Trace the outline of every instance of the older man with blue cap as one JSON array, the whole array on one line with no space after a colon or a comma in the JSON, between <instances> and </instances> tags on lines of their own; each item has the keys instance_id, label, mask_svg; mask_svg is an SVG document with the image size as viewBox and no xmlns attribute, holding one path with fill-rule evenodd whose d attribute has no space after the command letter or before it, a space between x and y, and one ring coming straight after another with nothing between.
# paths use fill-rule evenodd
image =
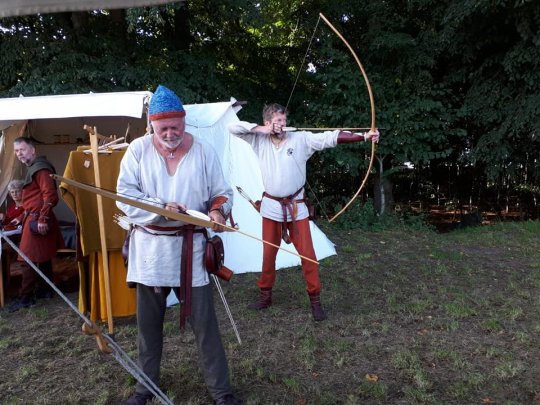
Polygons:
<instances>
[{"instance_id":1,"label":"older man with blue cap","mask_svg":"<svg viewBox=\"0 0 540 405\"><path fill-rule=\"evenodd\" d=\"M212 288L209 282L209 275L204 266L205 229L159 215L121 202L116 203L134 225L130 238L127 282L137 288L137 309L139 366L154 383L159 384L160 365L163 346L163 325L167 297L172 289L182 304L180 322L181 330L187 319L193 330L205 381L214 403L221 405L232 405L241 403L233 395L229 380L227 360L221 339L213 302ZM130 144L122 161L117 186L118 193L139 200L148 202L174 212L183 212L189 209L204 212L216 223L223 224L232 207L233 191L225 181L219 159L212 147L198 140L185 130L185 110L178 96L168 88L160 85L151 99L148 112L153 132L135 140ZM125 404L142 405L151 400L152 395L146 387L139 383L134 394ZM217 225L214 230L223 230Z\"/></svg>"}]
</instances>

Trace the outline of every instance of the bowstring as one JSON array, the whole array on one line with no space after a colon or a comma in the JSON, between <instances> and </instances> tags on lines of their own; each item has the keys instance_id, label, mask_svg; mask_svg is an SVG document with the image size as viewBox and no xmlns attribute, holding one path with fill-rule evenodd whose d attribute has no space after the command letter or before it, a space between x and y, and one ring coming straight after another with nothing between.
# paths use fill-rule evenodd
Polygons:
<instances>
[{"instance_id":1,"label":"bowstring","mask_svg":"<svg viewBox=\"0 0 540 405\"><path fill-rule=\"evenodd\" d=\"M291 91L285 107L287 111L292 98L293 93L296 87L300 77L304 65L310 50L316 33L321 19L320 15L319 15L312 34L307 48L298 71ZM321 209L323 213L327 220L330 218L316 194L313 187L312 187L307 178L307 172L306 174L306 183L317 204ZM297 161L293 155L291 155L300 173L302 173L300 166Z\"/></svg>"},{"instance_id":2,"label":"bowstring","mask_svg":"<svg viewBox=\"0 0 540 405\"><path fill-rule=\"evenodd\" d=\"M302 71L303 66L306 60L315 36L319 24L321 19L320 15L319 15L314 29L309 43L303 58L294 82L293 87L291 91L285 107L287 109L289 105L292 98L293 93L295 89Z\"/></svg>"}]
</instances>

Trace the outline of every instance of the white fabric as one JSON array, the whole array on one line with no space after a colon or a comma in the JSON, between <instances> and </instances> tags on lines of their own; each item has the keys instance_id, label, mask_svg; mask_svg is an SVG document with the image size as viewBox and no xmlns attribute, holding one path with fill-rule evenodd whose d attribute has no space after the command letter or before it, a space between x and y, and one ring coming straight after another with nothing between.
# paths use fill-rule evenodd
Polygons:
<instances>
[{"instance_id":1,"label":"white fabric","mask_svg":"<svg viewBox=\"0 0 540 405\"><path fill-rule=\"evenodd\" d=\"M121 92L44 96L7 98L0 98L0 121L5 121L54 118L77 117L122 116L140 118L143 114L144 101L151 96L150 92L141 91L139 92Z\"/></svg>"},{"instance_id":2,"label":"white fabric","mask_svg":"<svg viewBox=\"0 0 540 405\"><path fill-rule=\"evenodd\" d=\"M49 13L56 13L70 11L86 11L100 9L112 9L123 8L142 7L169 3L172 1L164 0L0 0L0 17L27 15Z\"/></svg>"},{"instance_id":3,"label":"white fabric","mask_svg":"<svg viewBox=\"0 0 540 405\"><path fill-rule=\"evenodd\" d=\"M328 148L336 147L339 131L328 131L317 133L302 131L286 133L284 141L278 147L273 144L269 136L251 131L258 125L242 121L229 127L230 132L249 143L258 157L259 163L263 178L264 189L269 194L276 197L287 197L292 195L305 185L306 179L306 163L313 153ZM282 222L284 217L282 207L278 201L268 198L263 198L261 206L261 215L266 218ZM296 218L300 220L308 217L308 211L305 203L301 203L296 206L298 210ZM294 199L302 199L305 194L302 190ZM291 213L287 212L287 221L292 221Z\"/></svg>"},{"instance_id":4,"label":"white fabric","mask_svg":"<svg viewBox=\"0 0 540 405\"><path fill-rule=\"evenodd\" d=\"M214 149L206 143L196 139L188 152L182 159L173 175L168 174L165 160L157 151L152 142L153 134L133 140L122 160L117 189L118 193L140 201L152 201L163 207L163 203L174 202L185 204L188 208L207 213L211 203L217 196L226 196L228 201L223 207L226 212L231 209L232 191L224 180L222 169ZM135 230L130 241L129 258L127 281L140 283L150 286L180 286L180 274L182 237L170 236L158 236ZM127 215L131 222L141 225L155 225L171 227L185 225L180 221L172 221L161 216L127 204L117 202L117 206ZM204 245L204 236L197 232L194 236L193 263L193 286L202 286L209 282L208 275L203 265Z\"/></svg>"}]
</instances>

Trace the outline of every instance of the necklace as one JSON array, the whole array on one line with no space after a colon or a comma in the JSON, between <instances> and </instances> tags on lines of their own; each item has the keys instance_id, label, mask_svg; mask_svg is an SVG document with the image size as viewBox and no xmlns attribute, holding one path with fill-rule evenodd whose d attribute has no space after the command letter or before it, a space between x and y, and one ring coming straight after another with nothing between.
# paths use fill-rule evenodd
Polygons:
<instances>
[{"instance_id":1,"label":"necklace","mask_svg":"<svg viewBox=\"0 0 540 405\"><path fill-rule=\"evenodd\" d=\"M167 159L174 159L175 156L174 153L176 150L173 152L174 151L169 152L169 156L168 154Z\"/></svg>"}]
</instances>

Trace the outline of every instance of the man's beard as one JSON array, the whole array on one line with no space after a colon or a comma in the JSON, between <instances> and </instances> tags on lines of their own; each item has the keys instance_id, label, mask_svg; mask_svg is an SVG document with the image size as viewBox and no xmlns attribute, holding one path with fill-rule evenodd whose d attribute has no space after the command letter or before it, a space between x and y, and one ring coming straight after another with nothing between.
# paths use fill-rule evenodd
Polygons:
<instances>
[{"instance_id":1,"label":"man's beard","mask_svg":"<svg viewBox=\"0 0 540 405\"><path fill-rule=\"evenodd\" d=\"M170 149L175 150L179 147L180 147L183 142L184 138L185 137L182 137L178 139L173 141L171 140L163 140L158 137L158 141L161 145L167 149L172 150Z\"/></svg>"},{"instance_id":2,"label":"man's beard","mask_svg":"<svg viewBox=\"0 0 540 405\"><path fill-rule=\"evenodd\" d=\"M22 157L24 158L19 158L19 161L24 164L24 165L29 166L33 163L34 159L30 157L31 158L26 158Z\"/></svg>"}]
</instances>

